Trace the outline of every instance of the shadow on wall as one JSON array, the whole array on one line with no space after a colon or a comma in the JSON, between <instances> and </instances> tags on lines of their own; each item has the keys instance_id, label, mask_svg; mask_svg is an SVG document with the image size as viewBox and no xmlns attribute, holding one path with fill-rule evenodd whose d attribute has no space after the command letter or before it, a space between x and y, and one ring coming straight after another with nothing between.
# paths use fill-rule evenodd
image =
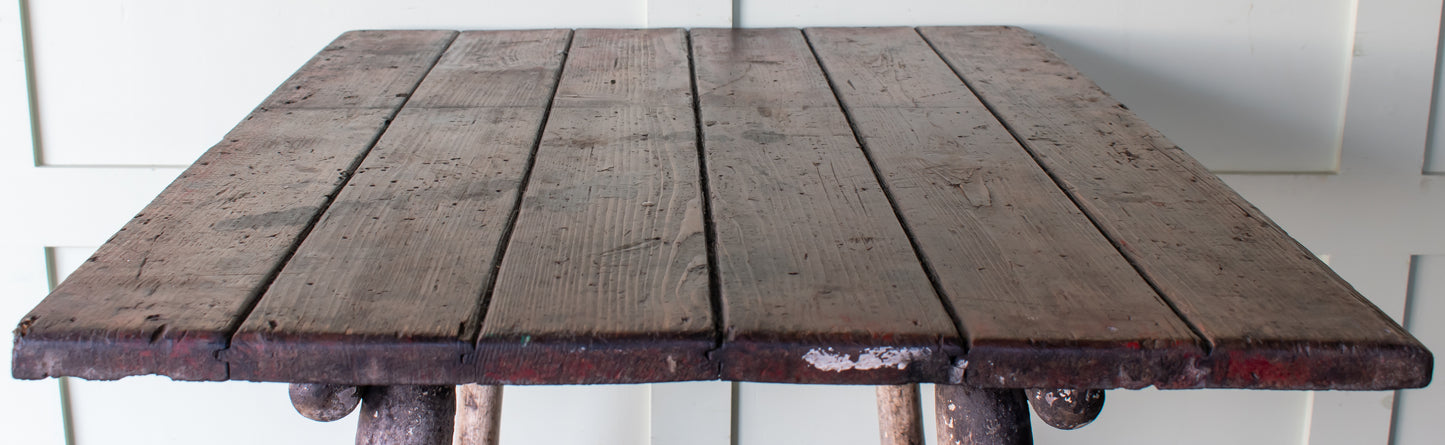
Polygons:
<instances>
[{"instance_id":1,"label":"shadow on wall","mask_svg":"<svg viewBox=\"0 0 1445 445\"><path fill-rule=\"evenodd\" d=\"M1338 168L1345 101L1342 81L1333 108L1300 113L1299 104L1274 102L1259 96L1277 88L1289 89L1285 96L1322 92L1321 85L1270 85L1262 82L1242 83L1237 79L1250 77L1256 69L1247 66L1217 68L1227 71L1232 80L1180 78L1178 72L1194 62L1143 64L1125 57L1139 41L1148 41L1180 53L1209 57L1218 45L1206 36L1188 36L1173 32L1159 35L1157 41L1134 35L1116 42L1099 39L1101 43L1113 43L1117 46L1104 51L1099 44L1087 44L1082 39L1067 37L1101 34L1086 28L1029 27L1045 44L1205 165L1216 172L1335 172ZM1331 123L1320 116L1330 114L1341 117ZM1172 66L1180 66L1180 70L1168 70Z\"/></svg>"}]
</instances>

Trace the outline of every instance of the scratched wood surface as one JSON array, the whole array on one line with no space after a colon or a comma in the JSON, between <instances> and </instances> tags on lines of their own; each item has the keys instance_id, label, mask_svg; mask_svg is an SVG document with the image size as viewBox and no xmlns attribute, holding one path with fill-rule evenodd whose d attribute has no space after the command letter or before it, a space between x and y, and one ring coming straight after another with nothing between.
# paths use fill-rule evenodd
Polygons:
<instances>
[{"instance_id":1,"label":"scratched wood surface","mask_svg":"<svg viewBox=\"0 0 1445 445\"><path fill-rule=\"evenodd\" d=\"M339 380L358 384L446 382L464 378L460 361L479 329L483 300L524 177L553 90L525 87L539 81L514 72L531 72L555 82L570 35L566 30L464 32L436 65L442 72L466 72L475 75L427 77L413 99L432 106L409 104L398 116L278 276L233 340L231 370L234 378L261 380ZM473 87L510 92L503 106L487 95L474 94ZM497 84L516 80L516 88Z\"/></svg>"},{"instance_id":2,"label":"scratched wood surface","mask_svg":"<svg viewBox=\"0 0 1445 445\"><path fill-rule=\"evenodd\" d=\"M577 30L547 126L490 303L478 346L479 362L487 364L484 379L515 383L593 383L711 379L716 373L705 354L715 343L709 283L686 35L681 29L656 30Z\"/></svg>"},{"instance_id":3,"label":"scratched wood surface","mask_svg":"<svg viewBox=\"0 0 1445 445\"><path fill-rule=\"evenodd\" d=\"M354 384L565 384L721 379L778 382L888 384L921 381L992 387L1230 387L1276 389L1390 389L1428 384L1433 359L1428 351L1239 196L1021 29L980 27L729 30L366 31L343 34L291 78L28 315L16 331L13 374L22 379L66 375L100 379L156 373L183 379L231 379Z\"/></svg>"},{"instance_id":4,"label":"scratched wood surface","mask_svg":"<svg viewBox=\"0 0 1445 445\"><path fill-rule=\"evenodd\" d=\"M946 376L949 352L960 343L956 329L928 279L801 33L797 29L737 30L692 30L707 176L710 194L725 337L720 355L722 378L788 382L902 381Z\"/></svg>"},{"instance_id":5,"label":"scratched wood surface","mask_svg":"<svg viewBox=\"0 0 1445 445\"><path fill-rule=\"evenodd\" d=\"M920 31L990 107L1131 262L1203 334L1213 349L1202 385L1236 387L1374 387L1422 385L1427 382L1432 359L1424 347L1255 208L1194 160L1022 29L1002 27L924 28Z\"/></svg>"},{"instance_id":6,"label":"scratched wood surface","mask_svg":"<svg viewBox=\"0 0 1445 445\"><path fill-rule=\"evenodd\" d=\"M355 32L342 35L281 86L268 101L209 150L21 321L16 333L14 375L21 378L67 375L110 380L129 375L158 373L189 380L226 380L226 365L214 358L286 257L400 107L397 95L409 95L455 34L449 31L413 31L409 32ZM342 89L355 98L313 110L305 106L335 94L292 97L300 91L334 91ZM355 73L336 76L331 60L350 60ZM390 57L365 57L372 53L395 55Z\"/></svg>"},{"instance_id":7,"label":"scratched wood surface","mask_svg":"<svg viewBox=\"0 0 1445 445\"><path fill-rule=\"evenodd\" d=\"M956 314L967 339L972 378L987 376L993 385L1024 387L1066 380L1069 375L1097 375L1090 383L1112 386L1146 386L1178 374L1186 360L1203 355L1196 336L1133 269L912 28L807 29L808 36L900 214ZM1039 362L1017 352L1045 345L1080 352L1028 367L1023 362Z\"/></svg>"}]
</instances>

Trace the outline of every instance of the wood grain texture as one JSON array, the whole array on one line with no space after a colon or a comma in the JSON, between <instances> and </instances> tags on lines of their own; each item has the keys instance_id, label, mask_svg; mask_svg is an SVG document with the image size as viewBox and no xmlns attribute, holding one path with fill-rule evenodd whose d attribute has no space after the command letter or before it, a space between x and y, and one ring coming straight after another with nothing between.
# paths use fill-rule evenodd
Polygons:
<instances>
[{"instance_id":1,"label":"wood grain texture","mask_svg":"<svg viewBox=\"0 0 1445 445\"><path fill-rule=\"evenodd\" d=\"M323 109L262 105L199 159L20 322L16 338L13 373L18 379L65 375L96 379L113 379L130 375L157 373L185 380L223 380L228 378L226 366L215 354L227 346L228 338L283 261L386 126L400 104L391 100L398 94L408 94L454 36L454 32L412 31L380 34L347 33L310 62L274 93L267 105L302 90L316 92L313 98L336 95L343 90L355 99ZM351 68L366 74L335 76L325 74L334 58L353 60ZM404 52L403 58L370 58L358 54Z\"/></svg>"},{"instance_id":2,"label":"wood grain texture","mask_svg":"<svg viewBox=\"0 0 1445 445\"><path fill-rule=\"evenodd\" d=\"M736 30L694 30L692 34L707 175L716 237L716 256L726 338L717 354L723 379L758 381L826 383L891 383L946 379L950 355L958 353L959 335L932 287L800 32L796 29Z\"/></svg>"},{"instance_id":3,"label":"wood grain texture","mask_svg":"<svg viewBox=\"0 0 1445 445\"><path fill-rule=\"evenodd\" d=\"M1198 339L1088 220L912 28L824 28L806 32L878 173L959 321L968 342L966 383L1010 387L1030 387L1047 384L1057 387L1107 388L1167 385L1189 364L1203 355ZM1021 349L1035 350L1027 356L1006 353Z\"/></svg>"},{"instance_id":4,"label":"wood grain texture","mask_svg":"<svg viewBox=\"0 0 1445 445\"><path fill-rule=\"evenodd\" d=\"M260 109L396 109L406 102L421 80L437 62L437 55L449 45L456 31L387 31L365 30L344 33L326 47L278 88L260 105Z\"/></svg>"},{"instance_id":5,"label":"wood grain texture","mask_svg":"<svg viewBox=\"0 0 1445 445\"><path fill-rule=\"evenodd\" d=\"M1265 216L1182 151L1023 30L1005 27L923 28L921 32L1042 165L1117 247L1213 346L1209 359L1195 366L1195 386L1294 389L1379 389L1421 386L1428 383L1433 359L1426 349Z\"/></svg>"},{"instance_id":6,"label":"wood grain texture","mask_svg":"<svg viewBox=\"0 0 1445 445\"><path fill-rule=\"evenodd\" d=\"M570 29L545 30L464 32L451 47L430 73L407 104L407 108L531 107L543 106L554 94L560 61L565 59Z\"/></svg>"},{"instance_id":7,"label":"wood grain texture","mask_svg":"<svg viewBox=\"0 0 1445 445\"><path fill-rule=\"evenodd\" d=\"M500 424L504 387L500 385L488 385L467 384L456 387L456 412L452 445L499 445Z\"/></svg>"},{"instance_id":8,"label":"wood grain texture","mask_svg":"<svg viewBox=\"0 0 1445 445\"><path fill-rule=\"evenodd\" d=\"M878 414L881 445L921 445L925 444L920 399L920 389L918 384L910 383L901 385L884 385L876 387L876 399Z\"/></svg>"},{"instance_id":9,"label":"wood grain texture","mask_svg":"<svg viewBox=\"0 0 1445 445\"><path fill-rule=\"evenodd\" d=\"M1428 384L1433 359L1428 351L1248 203L1021 29L983 28L810 29L766 29L621 30L483 32L403 31L347 33L309 62L33 310L17 328L13 374L20 379L67 375L101 380L154 372L185 380L237 379L362 385L615 383L703 379L850 384L961 382L992 400L1006 393L984 387L1087 388L1158 386L1171 388L1388 389Z\"/></svg>"},{"instance_id":10,"label":"wood grain texture","mask_svg":"<svg viewBox=\"0 0 1445 445\"><path fill-rule=\"evenodd\" d=\"M674 30L578 30L556 98L487 313L478 347L484 381L508 383L615 383L713 379L717 373L705 355L716 343L711 309L695 127L684 31Z\"/></svg>"},{"instance_id":11,"label":"wood grain texture","mask_svg":"<svg viewBox=\"0 0 1445 445\"><path fill-rule=\"evenodd\" d=\"M508 106L466 106L431 108L407 104L287 264L236 335L228 355L233 379L362 384L455 383L465 381L474 373L467 357L479 327L486 290L550 99L550 89ZM479 73L490 72L485 61L494 57L509 69L557 79L570 32L564 31L464 32L438 64L438 69L454 70L453 64L462 64ZM503 74L495 82L488 78L427 77L414 98L428 104L433 94L454 97L473 97L473 88L511 90L497 83L516 79L525 86L539 81ZM522 53L494 53L487 41L530 41L551 42Z\"/></svg>"}]
</instances>

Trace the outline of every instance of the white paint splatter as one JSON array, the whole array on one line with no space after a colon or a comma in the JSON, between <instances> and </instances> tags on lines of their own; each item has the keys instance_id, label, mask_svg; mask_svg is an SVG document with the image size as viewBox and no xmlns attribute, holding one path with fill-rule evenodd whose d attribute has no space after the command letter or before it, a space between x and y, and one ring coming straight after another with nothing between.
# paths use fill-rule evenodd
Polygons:
<instances>
[{"instance_id":1,"label":"white paint splatter","mask_svg":"<svg viewBox=\"0 0 1445 445\"><path fill-rule=\"evenodd\" d=\"M907 348L878 347L864 349L855 360L848 354L835 352L833 348L813 348L801 357L814 367L821 370L840 372L846 370L869 370L887 367L898 369L905 369L913 361L925 358L930 354L930 348Z\"/></svg>"},{"instance_id":2,"label":"white paint splatter","mask_svg":"<svg viewBox=\"0 0 1445 445\"><path fill-rule=\"evenodd\" d=\"M949 369L949 382L953 384L961 384L964 380L969 362L965 359L959 359L955 362L954 366Z\"/></svg>"}]
</instances>

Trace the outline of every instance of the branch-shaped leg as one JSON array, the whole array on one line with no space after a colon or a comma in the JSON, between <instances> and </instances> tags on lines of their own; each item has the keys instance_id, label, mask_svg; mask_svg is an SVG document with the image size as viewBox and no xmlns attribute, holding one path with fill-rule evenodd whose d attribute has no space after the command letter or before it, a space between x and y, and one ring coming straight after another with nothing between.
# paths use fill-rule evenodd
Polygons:
<instances>
[{"instance_id":1,"label":"branch-shaped leg","mask_svg":"<svg viewBox=\"0 0 1445 445\"><path fill-rule=\"evenodd\" d=\"M1032 445L1032 439L1029 415L1024 393L1022 389L996 389L976 388L964 385L937 384L936 389L936 407L938 444L943 445Z\"/></svg>"},{"instance_id":2,"label":"branch-shaped leg","mask_svg":"<svg viewBox=\"0 0 1445 445\"><path fill-rule=\"evenodd\" d=\"M924 445L919 388L915 382L910 384L877 386L876 391L881 440L882 445Z\"/></svg>"},{"instance_id":3,"label":"branch-shaped leg","mask_svg":"<svg viewBox=\"0 0 1445 445\"><path fill-rule=\"evenodd\" d=\"M459 386L457 390L457 406L454 445L497 445L499 441L499 429L503 387L499 385L486 385L469 384Z\"/></svg>"},{"instance_id":4,"label":"branch-shaped leg","mask_svg":"<svg viewBox=\"0 0 1445 445\"><path fill-rule=\"evenodd\" d=\"M454 417L456 408L455 386L429 386L395 385L367 387L363 395L362 411L356 438L356 445L450 445L453 438Z\"/></svg>"}]
</instances>

